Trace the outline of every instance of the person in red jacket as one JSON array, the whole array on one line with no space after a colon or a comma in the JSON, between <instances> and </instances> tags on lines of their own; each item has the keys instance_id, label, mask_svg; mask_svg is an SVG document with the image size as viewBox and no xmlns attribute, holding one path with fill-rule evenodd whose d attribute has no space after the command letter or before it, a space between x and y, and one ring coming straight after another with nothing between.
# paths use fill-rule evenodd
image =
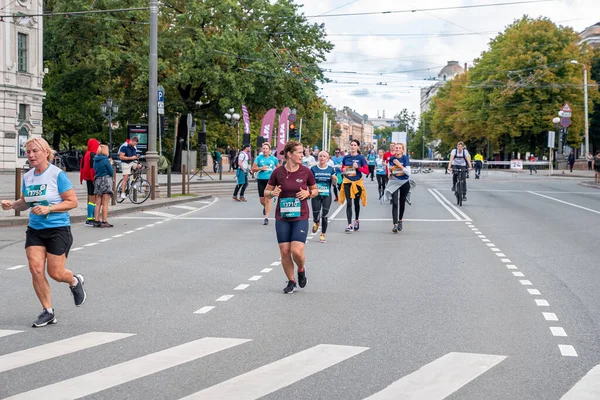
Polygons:
<instances>
[{"instance_id":1,"label":"person in red jacket","mask_svg":"<svg viewBox=\"0 0 600 400\"><path fill-rule=\"evenodd\" d=\"M80 170L80 184L82 184L84 180L86 181L88 197L87 214L87 218L85 225L89 227L93 227L95 221L94 216L95 206L94 183L95 174L93 166L93 161L100 145L99 141L91 137L88 141L88 147L81 161Z\"/></svg>"}]
</instances>

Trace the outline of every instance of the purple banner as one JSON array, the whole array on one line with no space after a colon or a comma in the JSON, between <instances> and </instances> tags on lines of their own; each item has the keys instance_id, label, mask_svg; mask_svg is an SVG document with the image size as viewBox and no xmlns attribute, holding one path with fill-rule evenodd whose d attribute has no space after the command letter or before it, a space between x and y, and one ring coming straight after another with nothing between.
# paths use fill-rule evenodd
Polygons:
<instances>
[{"instance_id":1,"label":"purple banner","mask_svg":"<svg viewBox=\"0 0 600 400\"><path fill-rule=\"evenodd\" d=\"M250 123L249 114L247 109L245 105L242 105L242 112L244 124L244 133L249 135L250 133Z\"/></svg>"},{"instance_id":2,"label":"purple banner","mask_svg":"<svg viewBox=\"0 0 600 400\"><path fill-rule=\"evenodd\" d=\"M271 145L271 141L274 123L275 118L276 114L276 108L271 109L264 115L261 127L260 135Z\"/></svg>"},{"instance_id":3,"label":"purple banner","mask_svg":"<svg viewBox=\"0 0 600 400\"><path fill-rule=\"evenodd\" d=\"M277 140L276 155L279 160L284 159L284 156L280 154L284 147L287 140L287 130L288 118L290 111L290 107L285 107L282 111L280 115L279 122L279 126Z\"/></svg>"}]
</instances>

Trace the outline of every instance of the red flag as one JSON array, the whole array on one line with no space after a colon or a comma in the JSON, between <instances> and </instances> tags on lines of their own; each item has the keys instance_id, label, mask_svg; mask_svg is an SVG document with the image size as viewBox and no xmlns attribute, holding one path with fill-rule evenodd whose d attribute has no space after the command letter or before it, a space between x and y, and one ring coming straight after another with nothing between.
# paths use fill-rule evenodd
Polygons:
<instances>
[{"instance_id":1,"label":"red flag","mask_svg":"<svg viewBox=\"0 0 600 400\"><path fill-rule=\"evenodd\" d=\"M284 147L287 140L287 130L288 118L290 111L290 107L285 107L282 111L280 115L279 122L279 128L278 132L276 152L277 158L281 160L285 157L280 154Z\"/></svg>"},{"instance_id":2,"label":"red flag","mask_svg":"<svg viewBox=\"0 0 600 400\"><path fill-rule=\"evenodd\" d=\"M271 143L272 134L276 113L276 109L274 108L267 111L263 118L260 134L270 145Z\"/></svg>"}]
</instances>

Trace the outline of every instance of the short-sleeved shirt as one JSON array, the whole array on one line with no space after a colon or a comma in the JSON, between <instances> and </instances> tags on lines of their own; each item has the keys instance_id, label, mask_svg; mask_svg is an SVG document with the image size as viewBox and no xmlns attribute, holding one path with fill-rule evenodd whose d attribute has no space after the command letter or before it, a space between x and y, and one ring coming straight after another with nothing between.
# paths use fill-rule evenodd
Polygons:
<instances>
[{"instance_id":1,"label":"short-sleeved shirt","mask_svg":"<svg viewBox=\"0 0 600 400\"><path fill-rule=\"evenodd\" d=\"M376 160L377 156L373 153L370 152L366 157L369 165L376 165Z\"/></svg>"},{"instance_id":2,"label":"short-sleeved shirt","mask_svg":"<svg viewBox=\"0 0 600 400\"><path fill-rule=\"evenodd\" d=\"M326 168L320 168L319 165L314 165L311 169L316 181L318 191L320 196L326 196L330 195L330 191L332 183L332 176L335 175L335 169L331 166L328 165Z\"/></svg>"},{"instance_id":3,"label":"short-sleeved shirt","mask_svg":"<svg viewBox=\"0 0 600 400\"><path fill-rule=\"evenodd\" d=\"M357 160L358 168L361 168L368 164L364 156L359 154L353 156L349 154L349 155L344 156L342 163L344 167L349 168L347 167L353 167L353 162ZM361 179L362 175L361 171L357 169L355 176L350 176L346 175L346 178L351 181L357 181Z\"/></svg>"},{"instance_id":4,"label":"short-sleeved shirt","mask_svg":"<svg viewBox=\"0 0 600 400\"><path fill-rule=\"evenodd\" d=\"M384 158L377 157L376 161L376 165L375 172L377 175L386 175L387 167L383 159Z\"/></svg>"},{"instance_id":5,"label":"short-sleeved shirt","mask_svg":"<svg viewBox=\"0 0 600 400\"><path fill-rule=\"evenodd\" d=\"M131 157L136 156L137 152L135 148L129 144L124 144L119 148L119 153L123 152L126 157ZM134 161L135 160L121 160L122 163L128 164Z\"/></svg>"},{"instance_id":6,"label":"short-sleeved shirt","mask_svg":"<svg viewBox=\"0 0 600 400\"><path fill-rule=\"evenodd\" d=\"M248 165L249 157L247 153L243 151L239 153L238 158L238 164L239 168L241 168L246 171L248 170Z\"/></svg>"},{"instance_id":7,"label":"short-sleeved shirt","mask_svg":"<svg viewBox=\"0 0 600 400\"><path fill-rule=\"evenodd\" d=\"M278 164L278 159L272 155L265 157L264 154L260 154L260 155L256 157L255 162L260 169L264 166L267 166L267 170L260 170L257 175L257 179L265 180L270 178L271 174Z\"/></svg>"},{"instance_id":8,"label":"short-sleeved shirt","mask_svg":"<svg viewBox=\"0 0 600 400\"><path fill-rule=\"evenodd\" d=\"M344 156L340 155L341 156L332 156L331 159L333 162L336 169L336 173L340 173L341 172L341 168Z\"/></svg>"},{"instance_id":9,"label":"short-sleeved shirt","mask_svg":"<svg viewBox=\"0 0 600 400\"><path fill-rule=\"evenodd\" d=\"M280 220L293 222L294 221L305 220L309 218L309 208L307 199L300 201L301 205L300 216L292 218L282 218L280 210L281 202L287 199L295 199L298 191L302 188L306 190L311 186L316 185L315 179L310 169L301 165L296 171L291 173L284 167L275 169L271 175L268 184L275 187L280 186L282 191L279 196L275 213L275 219Z\"/></svg>"},{"instance_id":10,"label":"short-sleeved shirt","mask_svg":"<svg viewBox=\"0 0 600 400\"><path fill-rule=\"evenodd\" d=\"M402 157L397 157L393 154L389 159L389 168L392 169L395 165L394 160L398 159L403 166L404 167L410 167L410 163L409 158L405 155L400 156ZM397 176L392 173L391 175L391 179L401 180L405 180L409 179L409 175L406 173L403 175Z\"/></svg>"},{"instance_id":11,"label":"short-sleeved shirt","mask_svg":"<svg viewBox=\"0 0 600 400\"><path fill-rule=\"evenodd\" d=\"M23 176L22 193L26 202L30 208L38 205L47 206L57 204L63 201L60 195L65 192L73 188L72 184L65 172L51 163L48 168L39 175L35 174L35 169L32 169ZM29 222L28 226L36 230L51 228L71 226L68 212L56 212L54 211L46 215L36 215L29 212Z\"/></svg>"},{"instance_id":12,"label":"short-sleeved shirt","mask_svg":"<svg viewBox=\"0 0 600 400\"><path fill-rule=\"evenodd\" d=\"M450 156L454 156L454 159L452 165L459 166L466 166L467 164L467 160L466 162L467 157L471 157L467 149L463 149L463 151L459 153L458 154L457 149L453 149Z\"/></svg>"}]
</instances>

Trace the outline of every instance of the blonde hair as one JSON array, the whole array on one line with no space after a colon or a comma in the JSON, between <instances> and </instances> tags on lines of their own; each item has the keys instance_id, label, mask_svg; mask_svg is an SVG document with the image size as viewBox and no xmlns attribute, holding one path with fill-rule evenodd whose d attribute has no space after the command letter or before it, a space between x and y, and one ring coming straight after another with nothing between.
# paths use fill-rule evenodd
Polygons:
<instances>
[{"instance_id":1,"label":"blonde hair","mask_svg":"<svg viewBox=\"0 0 600 400\"><path fill-rule=\"evenodd\" d=\"M457 144L457 146L462 145L464 148L464 143L461 141L460 140Z\"/></svg>"},{"instance_id":2,"label":"blonde hair","mask_svg":"<svg viewBox=\"0 0 600 400\"><path fill-rule=\"evenodd\" d=\"M40 138L31 138L26 141L24 145L25 149L26 149L29 144L32 143L40 150L47 153L47 157L46 158L48 162L51 162L54 158L55 151L51 148L48 142L43 138L39 137Z\"/></svg>"},{"instance_id":3,"label":"blonde hair","mask_svg":"<svg viewBox=\"0 0 600 400\"><path fill-rule=\"evenodd\" d=\"M405 146L403 142L399 142L394 145L396 146L401 146L403 150L403 152L406 152L406 150Z\"/></svg>"},{"instance_id":4,"label":"blonde hair","mask_svg":"<svg viewBox=\"0 0 600 400\"><path fill-rule=\"evenodd\" d=\"M100 154L108 157L109 153L108 152L108 145L100 145L98 150L98 154Z\"/></svg>"}]
</instances>

